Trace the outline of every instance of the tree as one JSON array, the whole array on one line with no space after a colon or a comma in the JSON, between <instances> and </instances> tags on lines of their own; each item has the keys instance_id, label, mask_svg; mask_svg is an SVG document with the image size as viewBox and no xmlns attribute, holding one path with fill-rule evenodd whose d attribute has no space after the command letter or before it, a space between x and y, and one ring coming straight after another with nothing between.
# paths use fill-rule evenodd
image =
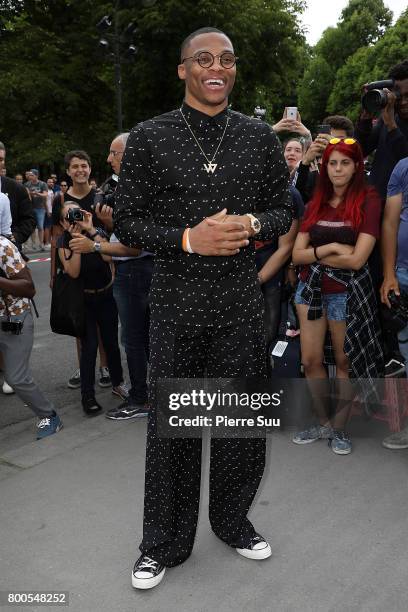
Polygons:
<instances>
[{"instance_id":1,"label":"tree","mask_svg":"<svg viewBox=\"0 0 408 612\"><path fill-rule=\"evenodd\" d=\"M0 134L9 151L8 170L12 172L39 164L46 170L61 165L63 155L69 148L83 148L90 153L95 167L104 172L107 147L115 132L113 65L98 54L98 33L95 27L101 16L112 13L113 3L101 0L4 0L0 3L7 31L2 40L2 78L0 82ZM135 19L138 26L136 45L139 49L135 63L123 65L124 124L129 128L139 121L178 106L182 100L183 86L178 80L176 69L179 59L179 46L184 35L207 24L226 31L233 41L240 59L237 82L230 100L234 108L250 114L257 103L265 103L272 115L279 115L296 92L296 84L303 70L305 41L297 19L304 4L303 0L225 0L221 4L210 0L158 0L152 7L146 7L139 1L121 1L118 16L121 27Z\"/></svg>"},{"instance_id":2,"label":"tree","mask_svg":"<svg viewBox=\"0 0 408 612\"><path fill-rule=\"evenodd\" d=\"M327 108L329 112L345 114L353 120L357 119L361 108L360 102L362 85L370 81L386 79L390 70L395 65L408 57L408 10L406 10L397 21L395 25L387 30L383 37L372 46L360 48L357 52L348 59L344 66L337 71L335 84L329 98Z\"/></svg>"},{"instance_id":3,"label":"tree","mask_svg":"<svg viewBox=\"0 0 408 612\"><path fill-rule=\"evenodd\" d=\"M301 83L303 116L312 126L322 119L327 112L332 112L333 108L337 108L337 113L342 108L346 109L354 105L351 101L351 91L347 77L350 70L351 78L358 70L358 64L364 57L369 55L368 51L362 51L362 49L371 49L376 41L380 41L392 20L392 12L384 6L383 0L350 0L348 5L343 11L336 27L327 28L313 50L312 59L306 69ZM352 62L353 54L358 54ZM330 75L327 68L330 67Z\"/></svg>"}]
</instances>

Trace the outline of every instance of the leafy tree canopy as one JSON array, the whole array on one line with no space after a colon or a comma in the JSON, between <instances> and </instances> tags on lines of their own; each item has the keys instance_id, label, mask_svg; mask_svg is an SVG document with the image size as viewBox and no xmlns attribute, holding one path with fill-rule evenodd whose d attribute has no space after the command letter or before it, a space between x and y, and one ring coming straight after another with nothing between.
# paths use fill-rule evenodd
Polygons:
<instances>
[{"instance_id":1,"label":"leafy tree canopy","mask_svg":"<svg viewBox=\"0 0 408 612\"><path fill-rule=\"evenodd\" d=\"M284 106L291 103L306 59L305 40L298 21L299 15L304 6L303 0L225 0L221 4L210 0L157 0L156 4L118 0L114 3L100 0L1 0L0 7L5 33L2 39L2 78L0 82L0 139L5 142L9 153L7 166L9 173L39 164L46 170L59 166L66 151L71 148L83 148L89 152L97 169L104 174L106 153L110 140L115 134L115 98L113 62L98 52L99 33L95 24L105 15L112 15L115 6L119 33L133 20L137 23L138 31L134 38L121 39L124 50L131 41L139 48L134 63L122 63L124 126L129 128L139 121L178 106L183 96L183 86L176 76L180 43L187 34L200 27L213 26L225 31L232 38L239 61L238 76L231 100L234 109L250 114L256 104L265 104L273 117L280 116Z\"/></svg>"}]
</instances>

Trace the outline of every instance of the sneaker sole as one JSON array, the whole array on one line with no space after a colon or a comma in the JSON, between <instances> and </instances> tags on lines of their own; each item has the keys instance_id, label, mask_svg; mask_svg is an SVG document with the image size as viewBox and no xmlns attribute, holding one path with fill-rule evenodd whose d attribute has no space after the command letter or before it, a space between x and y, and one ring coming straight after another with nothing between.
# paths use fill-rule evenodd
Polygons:
<instances>
[{"instance_id":1,"label":"sneaker sole","mask_svg":"<svg viewBox=\"0 0 408 612\"><path fill-rule=\"evenodd\" d=\"M72 384L68 383L67 386L68 388L73 389L79 389L81 386L80 382L79 384Z\"/></svg>"},{"instance_id":2,"label":"sneaker sole","mask_svg":"<svg viewBox=\"0 0 408 612\"><path fill-rule=\"evenodd\" d=\"M143 418L148 416L148 415L147 411L146 413L141 413L134 415L130 416L126 416L122 417L123 416L117 417L119 416L113 416L105 414L105 417L111 420L130 420L136 418Z\"/></svg>"},{"instance_id":3,"label":"sneaker sole","mask_svg":"<svg viewBox=\"0 0 408 612\"><path fill-rule=\"evenodd\" d=\"M301 445L312 443L319 440L324 439L319 437L319 438L303 440L296 439L292 439L292 442L296 444Z\"/></svg>"},{"instance_id":4,"label":"sneaker sole","mask_svg":"<svg viewBox=\"0 0 408 612\"><path fill-rule=\"evenodd\" d=\"M98 386L102 388L108 388L112 386L112 383L111 382L107 383L108 382L104 383L101 383L99 380L98 382Z\"/></svg>"},{"instance_id":5,"label":"sneaker sole","mask_svg":"<svg viewBox=\"0 0 408 612\"><path fill-rule=\"evenodd\" d=\"M265 548L258 550L252 550L246 549L236 548L237 553L246 558L253 560L261 560L269 558L272 554L271 548L269 544Z\"/></svg>"},{"instance_id":6,"label":"sneaker sole","mask_svg":"<svg viewBox=\"0 0 408 612\"><path fill-rule=\"evenodd\" d=\"M383 447L392 450L401 450L408 449L408 443L399 445L394 443L387 443L384 441L383 440L382 445Z\"/></svg>"},{"instance_id":7,"label":"sneaker sole","mask_svg":"<svg viewBox=\"0 0 408 612\"><path fill-rule=\"evenodd\" d=\"M331 449L335 454L340 455L347 455L351 453L351 449L334 449L332 446Z\"/></svg>"},{"instance_id":8,"label":"sneaker sole","mask_svg":"<svg viewBox=\"0 0 408 612\"><path fill-rule=\"evenodd\" d=\"M125 401L130 398L129 397L128 395L123 395L117 391L113 389L112 390L112 394L115 395Z\"/></svg>"},{"instance_id":9,"label":"sneaker sole","mask_svg":"<svg viewBox=\"0 0 408 612\"><path fill-rule=\"evenodd\" d=\"M156 586L161 582L163 578L165 573L165 568L155 577L146 579L136 578L132 571L132 587L136 589L144 589L144 590L152 588Z\"/></svg>"}]
</instances>

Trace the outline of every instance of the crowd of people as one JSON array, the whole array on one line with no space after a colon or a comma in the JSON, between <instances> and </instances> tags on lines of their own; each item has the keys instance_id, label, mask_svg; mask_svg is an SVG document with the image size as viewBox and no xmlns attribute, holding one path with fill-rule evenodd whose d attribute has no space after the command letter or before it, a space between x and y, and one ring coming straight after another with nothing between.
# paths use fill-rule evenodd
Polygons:
<instances>
[{"instance_id":1,"label":"crowd of people","mask_svg":"<svg viewBox=\"0 0 408 612\"><path fill-rule=\"evenodd\" d=\"M156 437L155 382L158 378L208 376L273 376L277 361L273 351L278 340L300 338L300 354L293 368L310 383L328 381L331 371L339 385L334 411L315 399L315 422L292 438L297 445L327 439L334 454L349 455L353 444L346 430L355 391L352 381L408 375L408 320L396 332L385 312L397 308L408 295L408 59L389 69L395 86L377 118L363 110L356 126L342 114L325 117L314 138L298 112L295 118L286 111L275 125L228 110L226 99L235 79L235 57L230 40L222 32L209 28L193 33L183 44L179 76L186 84L186 98L180 109L144 123L112 140L108 157L114 175L99 188L91 179L91 160L85 151L75 150L66 153L64 180L51 175L43 182L36 167L12 179L1 175L0 223L1 315L9 325L22 324L19 332L1 327L0 336L6 391L14 390L39 417L38 439L58 432L63 422L30 376L29 361L33 337L30 300L35 290L23 256L30 238L32 250L51 250L51 288L60 273L72 278L84 299L85 328L76 338L79 366L68 382L71 388L81 387L83 413L92 417L103 410L95 396L95 370L98 347L100 354L100 386L110 386L123 403L106 411L107 419L123 420L149 416L146 473L145 527L142 551L131 578L136 588L149 588L159 583L166 567L182 562L191 552L197 519L199 480L199 447L189 440L182 445ZM248 558L267 558L270 548L245 517L263 472L264 440L229 440L229 453L255 465L240 513L229 516L225 499L232 493L227 482L222 484L222 499L217 496L217 469L212 466L211 524L218 536ZM187 519L172 498L183 499L185 485L170 475L172 489L157 508L166 461L190 472L189 487L195 500ZM382 441L387 448L408 448L408 427ZM126 353L130 388L124 382L118 338L118 318L121 323L121 341ZM180 521L179 543L170 545L166 525L168 520ZM225 460L225 441L212 440L215 465ZM0 166L5 164L5 146L0 142ZM229 168L227 180L216 181L225 168ZM196 158L202 155L203 167L199 170ZM150 388L146 380L150 363Z\"/></svg>"}]
</instances>

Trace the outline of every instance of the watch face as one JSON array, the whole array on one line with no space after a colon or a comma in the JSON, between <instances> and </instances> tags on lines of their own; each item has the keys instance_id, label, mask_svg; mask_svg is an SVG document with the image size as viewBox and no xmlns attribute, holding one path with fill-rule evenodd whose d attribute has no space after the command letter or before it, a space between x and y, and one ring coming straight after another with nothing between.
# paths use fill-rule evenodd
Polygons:
<instances>
[{"instance_id":1,"label":"watch face","mask_svg":"<svg viewBox=\"0 0 408 612\"><path fill-rule=\"evenodd\" d=\"M255 233L259 232L261 228L261 224L259 220L258 219L254 217L252 220L251 226Z\"/></svg>"}]
</instances>

